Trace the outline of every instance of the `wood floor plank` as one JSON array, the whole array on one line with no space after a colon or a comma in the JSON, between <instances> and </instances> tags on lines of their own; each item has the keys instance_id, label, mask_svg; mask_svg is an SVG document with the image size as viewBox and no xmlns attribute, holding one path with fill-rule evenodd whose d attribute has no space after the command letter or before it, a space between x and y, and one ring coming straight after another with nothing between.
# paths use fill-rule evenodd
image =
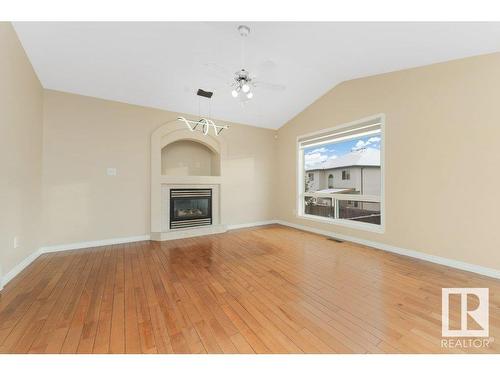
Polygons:
<instances>
[{"instance_id":1,"label":"wood floor plank","mask_svg":"<svg viewBox=\"0 0 500 375\"><path fill-rule=\"evenodd\" d=\"M125 303L124 286L125 282L124 265L124 251L123 246L117 246L113 249L116 254L116 265L114 277L113 303L111 321L109 352L113 354L121 354L125 353Z\"/></svg>"},{"instance_id":2,"label":"wood floor plank","mask_svg":"<svg viewBox=\"0 0 500 375\"><path fill-rule=\"evenodd\" d=\"M154 337L149 308L140 267L138 256L140 252L140 243L133 245L132 260L132 276L136 300L137 316L139 331L139 336L141 344L141 352L150 354L157 353L156 343Z\"/></svg>"},{"instance_id":3,"label":"wood floor plank","mask_svg":"<svg viewBox=\"0 0 500 375\"><path fill-rule=\"evenodd\" d=\"M46 285L29 309L26 314L23 315L21 320L13 328L10 334L3 343L3 345L13 347L13 352L20 353L26 353L30 348L34 339L38 334L45 324L53 309L57 301L59 296L67 282L69 274L72 270L71 265L75 265L78 261L77 257L72 259L68 258L63 260L55 270L54 276Z\"/></svg>"},{"instance_id":4,"label":"wood floor plank","mask_svg":"<svg viewBox=\"0 0 500 375\"><path fill-rule=\"evenodd\" d=\"M84 321L84 323L78 347L77 352L87 354L92 353L97 333L99 320L99 316L101 312L103 297L106 284L106 274L109 272L111 255L109 247L104 250L104 257L97 276L91 296L89 306Z\"/></svg>"},{"instance_id":5,"label":"wood floor plank","mask_svg":"<svg viewBox=\"0 0 500 375\"><path fill-rule=\"evenodd\" d=\"M141 346L139 330L139 323L137 313L137 306L133 276L132 264L133 248L133 244L127 244L125 247L124 267L125 279L125 284L124 288L125 292L125 352L131 354L141 353Z\"/></svg>"},{"instance_id":6,"label":"wood floor plank","mask_svg":"<svg viewBox=\"0 0 500 375\"><path fill-rule=\"evenodd\" d=\"M87 279L81 280L78 273L72 278L63 298L61 298L61 303L63 307L60 314L56 315L55 326L46 341L45 353L73 353L77 351L85 322L85 318L89 309L94 310L98 308L96 305L98 299L94 297L94 291L99 289L100 285L95 286L100 271L105 252L100 250L94 250L92 253L86 252L85 256L89 261ZM94 253L95 257L90 256Z\"/></svg>"},{"instance_id":7,"label":"wood floor plank","mask_svg":"<svg viewBox=\"0 0 500 375\"><path fill-rule=\"evenodd\" d=\"M97 278L92 275L98 272L104 252L100 250L82 252L86 263L85 267L80 276L80 286L72 291L72 295L77 296L72 304L68 304L65 322L65 324L60 324L60 328L56 330L56 326L59 324L55 319L63 319L59 316L54 314L54 321L47 325L47 332L48 338L32 346L31 352L39 352L42 345L52 352L56 352L56 345L60 347L60 352L65 353L76 353L78 348L85 321L85 317L90 306L90 298ZM50 337L54 331L58 332L57 339ZM61 303L65 303L62 299Z\"/></svg>"},{"instance_id":8,"label":"wood floor plank","mask_svg":"<svg viewBox=\"0 0 500 375\"><path fill-rule=\"evenodd\" d=\"M85 290L85 286L95 285L94 282L96 277L92 273L98 274L105 251L85 250L78 255L82 257L86 260L84 267L82 263L81 268L74 273L69 280L63 293L59 299L59 304L51 316L52 320L47 322L44 328L46 328L46 334L39 337L43 340L34 343L30 349L30 352L39 352L43 346L45 353L60 353L68 335L75 313L78 312L79 303L83 294L84 300L91 294L92 290ZM87 308L93 307L88 300ZM70 352L76 352L76 347ZM91 254L95 254L95 258L92 258ZM89 278L91 282L88 284Z\"/></svg>"},{"instance_id":9,"label":"wood floor plank","mask_svg":"<svg viewBox=\"0 0 500 375\"><path fill-rule=\"evenodd\" d=\"M97 319L97 329L92 350L93 353L109 353L110 351L111 328L113 312L115 282L116 264L118 252L112 250L112 248L108 248L108 256L109 258L105 272L105 282L103 294L101 300L101 306L99 311L99 315Z\"/></svg>"},{"instance_id":10,"label":"wood floor plank","mask_svg":"<svg viewBox=\"0 0 500 375\"><path fill-rule=\"evenodd\" d=\"M147 300L151 324L153 331L154 338L158 353L173 353L173 349L170 340L166 326L163 320L161 311L157 296L155 292L154 286L148 265L148 259L151 263L151 255L145 246L141 246L141 250L138 255L139 256L139 260L145 293Z\"/></svg>"},{"instance_id":11,"label":"wood floor plank","mask_svg":"<svg viewBox=\"0 0 500 375\"><path fill-rule=\"evenodd\" d=\"M490 278L346 242L337 243L318 235L276 225L232 231L222 234L162 242L147 241L55 253L42 255L8 284L0 294L0 353L306 353L500 353L500 341L495 339L487 348L441 348L441 287L482 287L490 289L490 337L500 336L500 280ZM450 318L453 325L460 322L460 312L452 311Z\"/></svg>"}]
</instances>

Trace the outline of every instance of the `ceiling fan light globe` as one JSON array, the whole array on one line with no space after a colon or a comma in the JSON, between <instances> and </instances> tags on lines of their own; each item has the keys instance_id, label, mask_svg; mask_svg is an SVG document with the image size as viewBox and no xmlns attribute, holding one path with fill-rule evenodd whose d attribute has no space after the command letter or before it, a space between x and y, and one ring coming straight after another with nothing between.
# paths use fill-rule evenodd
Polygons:
<instances>
[{"instance_id":1,"label":"ceiling fan light globe","mask_svg":"<svg viewBox=\"0 0 500 375\"><path fill-rule=\"evenodd\" d=\"M237 91L233 89L231 92L232 97L235 98L238 96L238 92Z\"/></svg>"},{"instance_id":2,"label":"ceiling fan light globe","mask_svg":"<svg viewBox=\"0 0 500 375\"><path fill-rule=\"evenodd\" d=\"M248 92L246 95L248 99L252 99L253 97L253 93L252 92Z\"/></svg>"},{"instance_id":3,"label":"ceiling fan light globe","mask_svg":"<svg viewBox=\"0 0 500 375\"><path fill-rule=\"evenodd\" d=\"M245 82L242 86L242 90L245 94L246 93L250 91L250 86L246 83Z\"/></svg>"}]
</instances>

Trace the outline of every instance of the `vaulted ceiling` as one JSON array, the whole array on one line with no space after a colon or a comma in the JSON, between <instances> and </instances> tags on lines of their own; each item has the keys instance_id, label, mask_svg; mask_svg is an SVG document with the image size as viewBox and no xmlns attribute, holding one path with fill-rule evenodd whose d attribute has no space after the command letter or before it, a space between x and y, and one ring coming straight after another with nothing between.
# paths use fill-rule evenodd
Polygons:
<instances>
[{"instance_id":1,"label":"vaulted ceiling","mask_svg":"<svg viewBox=\"0 0 500 375\"><path fill-rule=\"evenodd\" d=\"M17 22L14 26L42 84L46 88L191 114L208 114L207 101L200 101L194 92L199 88L215 91L210 107L212 117L227 121L277 129L338 83L346 80L475 55L500 51L500 23L282 23L276 22L246 23L252 30L245 43L244 67L261 80L287 85L282 92L255 87L253 99L243 105L232 97L227 82L231 81L233 73L241 68L241 38L236 30L239 23L208 22L84 22Z\"/></svg>"}]
</instances>

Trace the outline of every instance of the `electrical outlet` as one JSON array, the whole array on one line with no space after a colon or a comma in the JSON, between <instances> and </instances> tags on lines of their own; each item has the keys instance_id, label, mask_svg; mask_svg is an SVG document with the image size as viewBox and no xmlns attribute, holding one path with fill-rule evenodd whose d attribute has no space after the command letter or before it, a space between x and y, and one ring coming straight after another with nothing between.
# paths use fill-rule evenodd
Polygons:
<instances>
[{"instance_id":1,"label":"electrical outlet","mask_svg":"<svg viewBox=\"0 0 500 375\"><path fill-rule=\"evenodd\" d=\"M13 248L18 248L20 245L20 241L19 236L15 236L13 239Z\"/></svg>"}]
</instances>

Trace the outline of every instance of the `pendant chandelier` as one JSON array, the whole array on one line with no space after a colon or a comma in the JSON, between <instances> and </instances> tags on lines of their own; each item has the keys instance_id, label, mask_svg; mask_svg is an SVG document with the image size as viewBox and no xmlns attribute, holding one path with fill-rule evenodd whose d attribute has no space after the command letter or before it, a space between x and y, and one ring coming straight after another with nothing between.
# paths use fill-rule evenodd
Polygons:
<instances>
[{"instance_id":1,"label":"pendant chandelier","mask_svg":"<svg viewBox=\"0 0 500 375\"><path fill-rule=\"evenodd\" d=\"M198 120L190 120L181 116L176 119L182 122L187 126L190 131L200 131L203 135L208 135L211 128L215 136L219 136L224 129L228 129L230 125L218 125L212 120L208 118L202 118ZM213 92L205 91L201 89L198 89L197 94L198 96L206 98L209 100L209 118L211 113L211 102L210 100L213 95ZM200 101L199 103L199 113L200 111Z\"/></svg>"},{"instance_id":2,"label":"pendant chandelier","mask_svg":"<svg viewBox=\"0 0 500 375\"><path fill-rule=\"evenodd\" d=\"M227 125L216 125L214 121L204 118L200 118L202 119L196 121L187 119L183 117L178 117L177 120L178 120L186 124L186 125L190 131L199 131L208 136L210 128L212 128L216 136L220 135L220 134L224 129L228 129L230 127Z\"/></svg>"}]
</instances>

